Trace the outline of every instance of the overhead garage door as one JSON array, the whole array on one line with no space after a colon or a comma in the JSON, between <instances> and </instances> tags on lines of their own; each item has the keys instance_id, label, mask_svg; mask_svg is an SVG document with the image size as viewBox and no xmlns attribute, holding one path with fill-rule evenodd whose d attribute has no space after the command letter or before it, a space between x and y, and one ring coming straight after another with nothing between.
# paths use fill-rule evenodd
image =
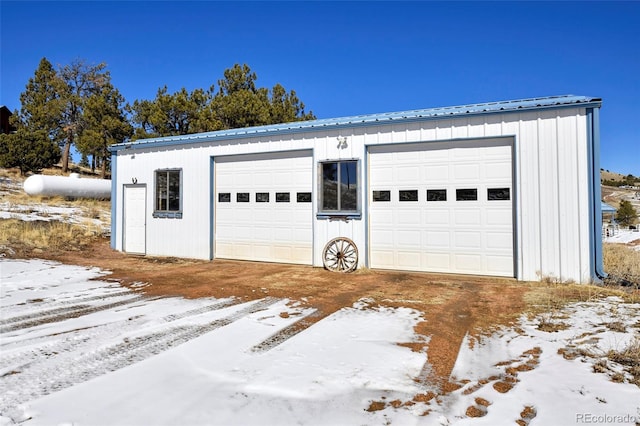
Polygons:
<instances>
[{"instance_id":1,"label":"overhead garage door","mask_svg":"<svg viewBox=\"0 0 640 426\"><path fill-rule=\"evenodd\" d=\"M390 145L369 148L369 188L370 218L369 227L370 267L377 268L503 276L514 277L513 232L512 146L511 139L493 139L457 142Z\"/></svg>"},{"instance_id":2,"label":"overhead garage door","mask_svg":"<svg viewBox=\"0 0 640 426\"><path fill-rule=\"evenodd\" d=\"M312 264L312 157L310 151L294 151L296 152L221 157L215 158L215 204L214 221L215 257L220 258L304 264Z\"/></svg>"}]
</instances>

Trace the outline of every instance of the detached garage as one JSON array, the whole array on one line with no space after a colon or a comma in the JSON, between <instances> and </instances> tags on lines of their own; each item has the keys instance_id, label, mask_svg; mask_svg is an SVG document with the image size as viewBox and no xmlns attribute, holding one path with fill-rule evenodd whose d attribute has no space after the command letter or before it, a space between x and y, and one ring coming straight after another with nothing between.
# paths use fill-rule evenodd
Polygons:
<instances>
[{"instance_id":1,"label":"detached garage","mask_svg":"<svg viewBox=\"0 0 640 426\"><path fill-rule=\"evenodd\" d=\"M309 121L136 141L112 146L112 248L130 253L205 259L231 259L304 264L344 271L362 267L385 269L512 277L521 280L539 280L546 277L578 282L598 281L603 276L602 265L599 159L599 98L569 95Z\"/></svg>"}]
</instances>

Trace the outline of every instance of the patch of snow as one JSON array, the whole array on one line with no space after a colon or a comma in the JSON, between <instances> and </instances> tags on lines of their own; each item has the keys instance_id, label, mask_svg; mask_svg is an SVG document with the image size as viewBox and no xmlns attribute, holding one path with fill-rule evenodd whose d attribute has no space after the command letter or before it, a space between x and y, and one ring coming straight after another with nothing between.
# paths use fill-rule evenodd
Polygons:
<instances>
[{"instance_id":1,"label":"patch of snow","mask_svg":"<svg viewBox=\"0 0 640 426\"><path fill-rule=\"evenodd\" d=\"M603 415L601 424L633 424L640 416L640 388L634 384L612 382L612 374L625 374L623 367L607 359L608 350L621 350L638 338L639 304L628 304L617 298L572 304L553 312L553 320L566 326L555 333L538 330L539 318L522 317L517 327L501 330L487 337L465 337L452 373L453 379L466 381L461 389L425 402L411 399L434 388L415 379L426 366L428 352L414 352L399 343L425 341L423 336L415 336L414 327L421 319L420 313L408 308L373 308L367 298L337 312L274 345L260 345L315 311L284 299L268 297L247 303L237 299L152 298L109 281L105 271L36 260L0 260L2 281L0 334L0 424L50 425L59 424L90 425L176 425L358 425L513 425L527 406L534 416L525 420L532 425L580 424ZM384 405L379 411L366 411L373 400ZM608 368L595 374L594 365L604 362ZM473 409L484 416L476 418L466 416Z\"/></svg>"}]
</instances>

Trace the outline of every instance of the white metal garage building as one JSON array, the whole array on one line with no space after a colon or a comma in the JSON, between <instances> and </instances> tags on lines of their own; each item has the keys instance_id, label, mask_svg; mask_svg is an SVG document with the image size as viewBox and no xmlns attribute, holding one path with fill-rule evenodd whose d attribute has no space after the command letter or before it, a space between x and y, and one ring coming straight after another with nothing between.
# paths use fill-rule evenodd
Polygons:
<instances>
[{"instance_id":1,"label":"white metal garage building","mask_svg":"<svg viewBox=\"0 0 640 426\"><path fill-rule=\"evenodd\" d=\"M602 264L599 161L599 98L567 95L262 126L172 137L141 140L112 146L112 248L130 253L205 259L218 258L291 263L321 266L334 254L335 246L325 253L326 243L340 236L350 243L345 250L354 266L387 269L513 277L520 280L539 280L545 276L575 282L598 281L603 275Z\"/></svg>"}]
</instances>

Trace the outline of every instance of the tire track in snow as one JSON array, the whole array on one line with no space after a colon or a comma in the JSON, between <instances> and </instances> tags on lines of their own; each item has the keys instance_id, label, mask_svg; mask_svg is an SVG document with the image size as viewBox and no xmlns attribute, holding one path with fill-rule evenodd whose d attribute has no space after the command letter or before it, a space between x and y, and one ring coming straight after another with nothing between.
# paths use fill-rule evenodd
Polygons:
<instances>
[{"instance_id":1,"label":"tire track in snow","mask_svg":"<svg viewBox=\"0 0 640 426\"><path fill-rule=\"evenodd\" d=\"M252 352L265 352L272 349L301 332L304 331L314 324L327 316L327 315L315 309L313 312L280 330L263 341L253 346L250 350Z\"/></svg>"},{"instance_id":2,"label":"tire track in snow","mask_svg":"<svg viewBox=\"0 0 640 426\"><path fill-rule=\"evenodd\" d=\"M23 421L23 414L18 405L43 396L138 362L176 346L187 342L214 330L228 325L249 315L266 309L281 300L273 297L267 297L238 310L225 317L204 324L175 326L142 336L136 337L84 355L77 356L69 352L61 354L57 358L34 364L19 374L10 374L0 378L0 382L6 391L0 398L0 414L9 417L18 422Z\"/></svg>"},{"instance_id":3,"label":"tire track in snow","mask_svg":"<svg viewBox=\"0 0 640 426\"><path fill-rule=\"evenodd\" d=\"M101 324L85 328L31 338L8 343L0 343L0 377L9 374L17 374L38 360L45 360L56 355L78 349L82 349L82 345L88 342L92 343L97 337L108 338L115 338L130 329L138 329L142 326L142 322L138 321L142 316L138 315L127 319L107 324ZM242 303L240 299L232 298L191 310L166 316L160 320L169 322L206 313ZM30 346L26 349L19 350L23 346ZM68 336L55 338L64 334Z\"/></svg>"},{"instance_id":4,"label":"tire track in snow","mask_svg":"<svg viewBox=\"0 0 640 426\"><path fill-rule=\"evenodd\" d=\"M52 314L48 313L36 313L32 315L28 315L26 320L11 323L8 325L0 327L0 333L6 333L27 328L29 328L44 324L59 322L70 319L118 307L135 303L146 298L141 295L134 295L136 296L124 300L107 304L93 306L85 305L74 306L67 308L60 308L57 313Z\"/></svg>"},{"instance_id":5,"label":"tire track in snow","mask_svg":"<svg viewBox=\"0 0 640 426\"><path fill-rule=\"evenodd\" d=\"M122 292L112 293L99 296L93 296L71 300L67 300L47 302L41 302L47 305L74 305L70 306L57 308L42 311L42 310L35 312L30 309L30 314L20 315L0 320L0 325L4 325L28 320L44 316L48 316L70 312L77 309L90 307L85 303L96 301L101 301L107 299L118 297L131 296L137 294L131 291L124 291ZM44 307L39 302L37 307Z\"/></svg>"}]
</instances>

